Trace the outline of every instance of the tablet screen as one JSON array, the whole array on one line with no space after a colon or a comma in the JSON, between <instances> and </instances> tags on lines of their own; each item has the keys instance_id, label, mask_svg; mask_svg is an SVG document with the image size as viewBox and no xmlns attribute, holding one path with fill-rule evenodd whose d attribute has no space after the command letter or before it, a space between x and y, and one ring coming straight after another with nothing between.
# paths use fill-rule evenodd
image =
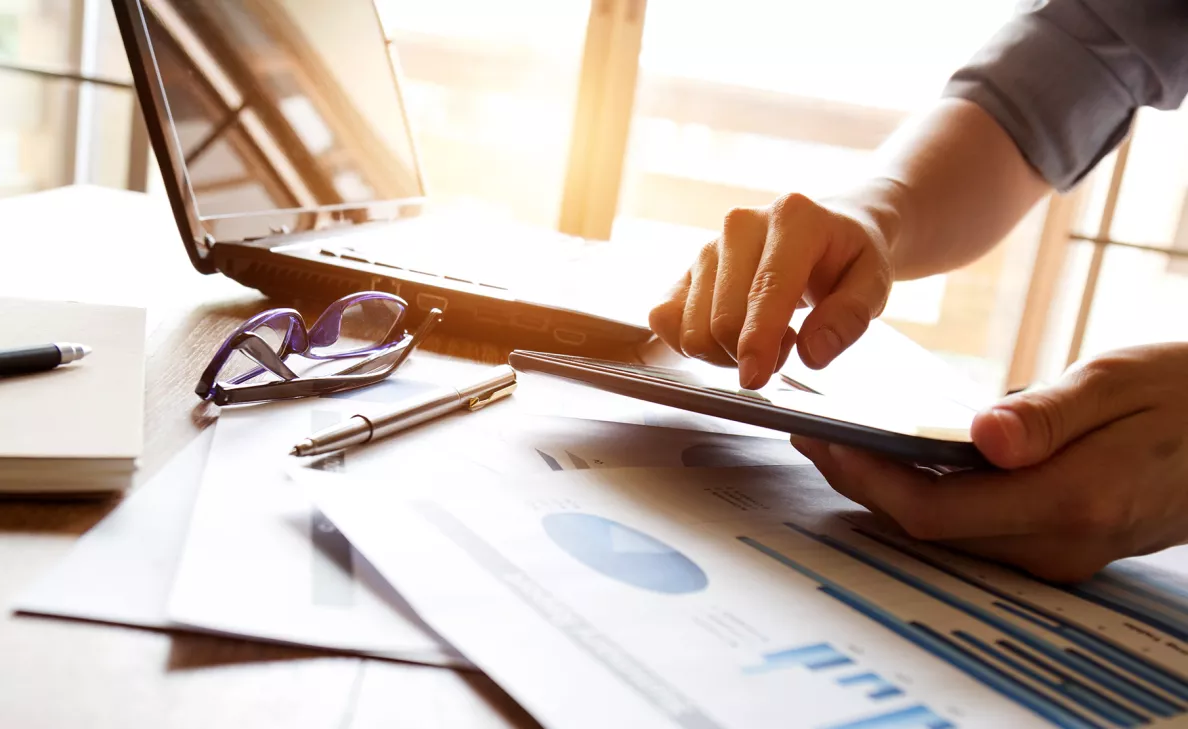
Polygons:
<instances>
[{"instance_id":1,"label":"tablet screen","mask_svg":"<svg viewBox=\"0 0 1188 729\"><path fill-rule=\"evenodd\" d=\"M961 443L971 443L970 427L975 411L946 398L907 397L891 393L875 398L865 392L851 397L838 393L823 395L803 390L777 377L759 391L739 388L737 370L707 367L704 371L695 372L645 365L636 365L574 357L568 358L584 364L637 377L646 377L676 384L759 401L793 411L900 434Z\"/></svg>"}]
</instances>

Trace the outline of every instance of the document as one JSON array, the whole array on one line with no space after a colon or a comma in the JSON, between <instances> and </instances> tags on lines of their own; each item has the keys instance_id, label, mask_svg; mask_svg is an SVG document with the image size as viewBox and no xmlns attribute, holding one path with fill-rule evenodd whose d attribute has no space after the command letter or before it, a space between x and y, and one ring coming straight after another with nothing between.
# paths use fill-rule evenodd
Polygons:
<instances>
[{"instance_id":1,"label":"document","mask_svg":"<svg viewBox=\"0 0 1188 729\"><path fill-rule=\"evenodd\" d=\"M15 602L15 611L158 629L173 628L166 609L185 538L191 510L201 479L213 433L207 428L151 479L131 493L117 509L79 539L69 553Z\"/></svg>"},{"instance_id":2,"label":"document","mask_svg":"<svg viewBox=\"0 0 1188 729\"><path fill-rule=\"evenodd\" d=\"M225 408L216 424L211 453L195 504L181 561L167 609L171 620L180 626L227 635L371 655L434 665L468 667L468 663L424 625L384 580L377 578L364 559L287 478L285 471L290 447L312 432L379 403L366 403L352 397L271 403L261 407ZM409 377L369 395L397 400L435 385Z\"/></svg>"},{"instance_id":3,"label":"document","mask_svg":"<svg viewBox=\"0 0 1188 729\"><path fill-rule=\"evenodd\" d=\"M471 379L484 366L417 354L403 367L399 376L374 387L334 397L225 409L220 415L169 606L169 615L176 624L199 630L462 668L469 664L431 632L398 595L288 478L294 469L359 474L400 489L439 479L463 481L515 474L616 466L773 464L805 462L786 441L702 431L540 416L548 407L573 413L601 412L626 418L656 411L637 401L596 405L598 392L543 379L524 383L511 398L474 413L461 412L361 447L310 460L287 457L290 447L314 431L360 412L391 407L402 399L441 385Z\"/></svg>"},{"instance_id":4,"label":"document","mask_svg":"<svg viewBox=\"0 0 1188 729\"><path fill-rule=\"evenodd\" d=\"M811 466L729 468L585 469L404 490L347 475L309 471L298 476L324 513L404 596L423 619L549 727L811 727L815 729L943 729L953 727L1025 727L1182 726L1188 704L1188 646L1184 643L1186 579L1165 569L1135 588L1134 570L1124 563L1088 585L1069 590L1042 584L1010 571L882 532L865 513L831 492Z\"/></svg>"}]
</instances>

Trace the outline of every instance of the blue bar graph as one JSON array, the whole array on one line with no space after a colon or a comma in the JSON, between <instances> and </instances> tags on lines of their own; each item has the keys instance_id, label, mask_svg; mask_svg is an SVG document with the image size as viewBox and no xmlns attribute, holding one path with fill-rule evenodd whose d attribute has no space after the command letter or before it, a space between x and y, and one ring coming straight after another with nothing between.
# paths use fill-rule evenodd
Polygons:
<instances>
[{"instance_id":1,"label":"blue bar graph","mask_svg":"<svg viewBox=\"0 0 1188 729\"><path fill-rule=\"evenodd\" d=\"M960 670L989 688L1064 729L1097 729L1098 725L1075 711L1052 699L923 625L904 621L871 602L770 547L744 535L739 541L819 584L819 590Z\"/></svg>"},{"instance_id":2,"label":"blue bar graph","mask_svg":"<svg viewBox=\"0 0 1188 729\"><path fill-rule=\"evenodd\" d=\"M955 725L924 706L918 705L855 721L842 724L831 725L828 729L952 729Z\"/></svg>"},{"instance_id":3,"label":"blue bar graph","mask_svg":"<svg viewBox=\"0 0 1188 729\"><path fill-rule=\"evenodd\" d=\"M995 606L1044 630L1060 636L1100 659L1116 666L1182 701L1188 701L1188 681L1144 657L1070 622L1062 616L970 577L918 551L894 542L881 535L857 528L855 532L884 546L927 565L999 598ZM1168 702L1163 705L1165 711L1170 707L1171 714L1184 711L1184 705ZM1080 654L1070 650L1074 661L1084 664Z\"/></svg>"},{"instance_id":4,"label":"blue bar graph","mask_svg":"<svg viewBox=\"0 0 1188 729\"><path fill-rule=\"evenodd\" d=\"M1060 620L1055 625L1045 620L1043 615L1037 616L1030 607L996 602L997 607L1059 635L1123 670L1152 684L1180 699L1188 699L1188 682L1141 658L1079 627ZM1170 704L1177 714L1184 711L1184 705ZM1081 655L1071 649L1067 651L1072 655Z\"/></svg>"},{"instance_id":5,"label":"blue bar graph","mask_svg":"<svg viewBox=\"0 0 1188 729\"><path fill-rule=\"evenodd\" d=\"M1148 723L1143 716L1100 694L1074 678L1007 641L999 641L995 647L964 631L955 631L954 636L978 651L1008 666L1013 670L1051 689L1098 716L1120 727L1133 727Z\"/></svg>"},{"instance_id":6,"label":"blue bar graph","mask_svg":"<svg viewBox=\"0 0 1188 729\"><path fill-rule=\"evenodd\" d=\"M836 681L839 685L847 687L859 686L867 689L867 697L876 700L901 696L904 692L898 687L875 673L867 672L864 673L841 677Z\"/></svg>"},{"instance_id":7,"label":"blue bar graph","mask_svg":"<svg viewBox=\"0 0 1188 729\"><path fill-rule=\"evenodd\" d=\"M1120 658L1118 650L1107 655L1107 661L1114 663L1115 670L1102 666L1099 661L1089 660L1077 651L1062 649L1040 636L990 611L950 593L910 573L827 535L817 535L789 522L788 527L801 534L844 553L920 592L976 619L1044 656L1063 668L1127 700L1158 717L1169 717L1183 712L1183 708L1145 685L1138 679L1147 677L1122 656L1122 664L1114 660ZM1057 633L1072 641L1077 638L1084 640L1089 634L1062 621L1058 625L1059 630L1053 630L1051 621L1037 620L1033 624ZM1086 644L1099 647L1096 640L1089 640Z\"/></svg>"},{"instance_id":8,"label":"blue bar graph","mask_svg":"<svg viewBox=\"0 0 1188 729\"><path fill-rule=\"evenodd\" d=\"M815 671L853 664L853 659L826 643L811 645L765 654L763 664L743 668L745 674L756 674L781 669L801 666Z\"/></svg>"},{"instance_id":9,"label":"blue bar graph","mask_svg":"<svg viewBox=\"0 0 1188 729\"><path fill-rule=\"evenodd\" d=\"M1087 582L1065 589L1076 596L1145 623L1181 641L1188 641L1188 592L1176 575L1149 565L1123 562L1108 568Z\"/></svg>"}]
</instances>

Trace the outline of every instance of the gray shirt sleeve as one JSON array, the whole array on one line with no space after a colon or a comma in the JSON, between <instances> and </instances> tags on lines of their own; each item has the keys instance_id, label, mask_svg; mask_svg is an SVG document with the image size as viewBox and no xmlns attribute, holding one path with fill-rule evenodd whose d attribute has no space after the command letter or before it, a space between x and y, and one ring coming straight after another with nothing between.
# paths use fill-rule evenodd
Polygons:
<instances>
[{"instance_id":1,"label":"gray shirt sleeve","mask_svg":"<svg viewBox=\"0 0 1188 729\"><path fill-rule=\"evenodd\" d=\"M948 83L943 95L971 100L991 114L1015 141L1025 158L1055 187L1063 191L1073 186L1125 137L1137 108L1145 105L1167 110L1177 108L1188 93L1188 0L1033 0L989 41Z\"/></svg>"}]
</instances>

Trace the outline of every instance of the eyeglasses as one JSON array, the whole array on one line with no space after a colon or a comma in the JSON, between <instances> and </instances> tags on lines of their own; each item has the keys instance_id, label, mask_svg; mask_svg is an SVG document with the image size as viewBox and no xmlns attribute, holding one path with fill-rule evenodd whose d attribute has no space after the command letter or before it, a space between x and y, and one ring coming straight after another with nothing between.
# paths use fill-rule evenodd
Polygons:
<instances>
[{"instance_id":1,"label":"eyeglasses","mask_svg":"<svg viewBox=\"0 0 1188 729\"><path fill-rule=\"evenodd\" d=\"M414 333L408 333L403 325L408 304L398 296L381 292L362 292L343 297L329 306L311 327L307 327L300 313L290 308L272 309L256 315L237 328L217 350L194 390L201 399L224 405L325 395L376 384L391 375L443 317L439 309L431 310ZM364 358L330 374L311 374L323 362L359 358ZM308 374L299 375L285 362L292 354L316 362Z\"/></svg>"}]
</instances>

